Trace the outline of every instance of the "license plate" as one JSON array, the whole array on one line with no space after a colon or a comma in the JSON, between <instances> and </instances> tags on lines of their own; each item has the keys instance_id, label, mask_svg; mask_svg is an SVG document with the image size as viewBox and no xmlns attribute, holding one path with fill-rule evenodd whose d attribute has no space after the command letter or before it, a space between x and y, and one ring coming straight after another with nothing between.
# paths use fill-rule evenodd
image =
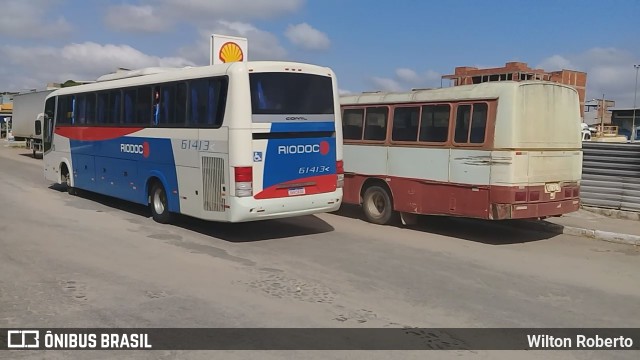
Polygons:
<instances>
[{"instance_id":1,"label":"license plate","mask_svg":"<svg viewBox=\"0 0 640 360\"><path fill-rule=\"evenodd\" d=\"M549 184L545 184L545 190L547 193L551 193L560 192L561 190L560 184L558 183L547 183Z\"/></svg>"},{"instance_id":2,"label":"license plate","mask_svg":"<svg viewBox=\"0 0 640 360\"><path fill-rule=\"evenodd\" d=\"M305 188L292 188L288 189L288 191L289 196L305 195Z\"/></svg>"}]
</instances>

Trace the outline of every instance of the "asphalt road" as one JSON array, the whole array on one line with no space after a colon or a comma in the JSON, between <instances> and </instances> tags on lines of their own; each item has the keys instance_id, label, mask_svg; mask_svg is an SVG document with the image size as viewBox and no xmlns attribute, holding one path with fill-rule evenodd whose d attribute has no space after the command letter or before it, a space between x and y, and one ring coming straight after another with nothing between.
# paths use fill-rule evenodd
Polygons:
<instances>
[{"instance_id":1,"label":"asphalt road","mask_svg":"<svg viewBox=\"0 0 640 360\"><path fill-rule=\"evenodd\" d=\"M4 147L0 142L0 327L481 327L640 327L640 248L568 236L539 233L477 221L425 217L417 227L376 226L362 221L358 208L345 208L338 213L248 224L216 224L182 217L173 225L159 225L150 218L146 208L92 194L72 196L43 180L42 160L32 159L27 151ZM425 352L253 352L231 351L218 353L228 358L392 358L553 358L564 359L637 358L637 352L489 352L475 351ZM211 358L211 352L146 352L0 352L0 358L141 358Z\"/></svg>"}]
</instances>

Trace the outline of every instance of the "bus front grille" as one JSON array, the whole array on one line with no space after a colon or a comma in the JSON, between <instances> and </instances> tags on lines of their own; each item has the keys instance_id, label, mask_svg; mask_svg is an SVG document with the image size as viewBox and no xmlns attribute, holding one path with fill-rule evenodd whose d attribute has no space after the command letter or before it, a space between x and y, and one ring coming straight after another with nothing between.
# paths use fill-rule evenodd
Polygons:
<instances>
[{"instance_id":1,"label":"bus front grille","mask_svg":"<svg viewBox=\"0 0 640 360\"><path fill-rule=\"evenodd\" d=\"M207 211L225 211L225 199L223 196L225 178L224 173L224 159L215 157L202 157L203 194L204 210Z\"/></svg>"}]
</instances>

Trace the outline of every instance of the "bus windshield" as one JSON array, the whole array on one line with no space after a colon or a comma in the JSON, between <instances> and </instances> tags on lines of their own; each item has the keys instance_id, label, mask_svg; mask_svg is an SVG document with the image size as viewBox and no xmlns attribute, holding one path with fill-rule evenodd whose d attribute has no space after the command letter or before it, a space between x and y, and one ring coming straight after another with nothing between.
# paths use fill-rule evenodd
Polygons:
<instances>
[{"instance_id":1,"label":"bus windshield","mask_svg":"<svg viewBox=\"0 0 640 360\"><path fill-rule=\"evenodd\" d=\"M253 114L259 115L280 114L311 115L316 114L334 114L334 102L332 82L332 77L309 74L274 72L270 73L250 73L251 98Z\"/></svg>"}]
</instances>

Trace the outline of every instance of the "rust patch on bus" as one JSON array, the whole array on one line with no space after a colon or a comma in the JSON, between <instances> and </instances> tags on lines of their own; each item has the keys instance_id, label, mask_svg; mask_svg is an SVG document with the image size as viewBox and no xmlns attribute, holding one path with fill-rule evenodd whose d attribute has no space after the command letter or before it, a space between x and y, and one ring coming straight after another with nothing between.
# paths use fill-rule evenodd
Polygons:
<instances>
[{"instance_id":1,"label":"rust patch on bus","mask_svg":"<svg viewBox=\"0 0 640 360\"><path fill-rule=\"evenodd\" d=\"M395 211L420 214L459 216L494 220L535 218L560 215L579 210L579 184L575 182L569 182L561 183L561 191L555 193L555 198L544 191L544 185L538 186L496 186L448 183L417 179L382 176L368 176L352 174L347 174L345 180L343 202L349 204L361 204L360 194L365 180L374 178L385 181L391 192Z\"/></svg>"},{"instance_id":2,"label":"rust patch on bus","mask_svg":"<svg viewBox=\"0 0 640 360\"><path fill-rule=\"evenodd\" d=\"M480 166L484 166L499 165L503 166L507 165L511 165L513 159L510 157L502 157L480 156L475 157L466 157L454 158L454 160L462 161L464 165Z\"/></svg>"}]
</instances>

